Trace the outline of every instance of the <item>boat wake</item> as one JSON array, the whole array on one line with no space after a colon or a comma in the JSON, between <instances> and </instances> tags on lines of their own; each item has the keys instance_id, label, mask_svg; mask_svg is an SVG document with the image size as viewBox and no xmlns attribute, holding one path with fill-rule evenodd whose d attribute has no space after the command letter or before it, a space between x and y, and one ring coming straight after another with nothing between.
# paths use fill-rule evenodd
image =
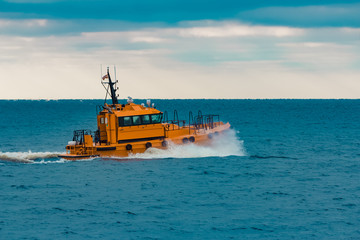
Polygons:
<instances>
[{"instance_id":1,"label":"boat wake","mask_svg":"<svg viewBox=\"0 0 360 240\"><path fill-rule=\"evenodd\" d=\"M168 149L164 149L150 148L143 153L131 155L124 159L145 159L178 158L190 158L213 157L240 156L246 156L246 152L242 140L238 139L234 130L230 130L225 133L214 138L211 144L207 146L202 146L194 144L181 145L177 145L170 143Z\"/></svg>"},{"instance_id":2,"label":"boat wake","mask_svg":"<svg viewBox=\"0 0 360 240\"><path fill-rule=\"evenodd\" d=\"M28 151L30 152L0 152L0 160L7 161L15 162L30 163L55 163L63 162L67 161L63 159L58 159L59 152L34 152ZM54 159L55 160L50 160L50 159Z\"/></svg>"}]
</instances>

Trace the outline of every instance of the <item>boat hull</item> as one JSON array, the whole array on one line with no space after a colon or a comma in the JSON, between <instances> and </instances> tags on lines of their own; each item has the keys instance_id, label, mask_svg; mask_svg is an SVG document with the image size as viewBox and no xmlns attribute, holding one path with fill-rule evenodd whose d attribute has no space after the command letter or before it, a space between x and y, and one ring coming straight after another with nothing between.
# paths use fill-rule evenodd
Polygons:
<instances>
[{"instance_id":1,"label":"boat hull","mask_svg":"<svg viewBox=\"0 0 360 240\"><path fill-rule=\"evenodd\" d=\"M155 139L146 139L139 141L132 141L108 145L101 145L86 147L82 145L68 146L66 148L68 153L64 154L58 156L68 160L76 160L87 159L96 157L107 158L124 158L134 154L144 153L150 147L154 148L163 149L168 149L169 144L182 145L188 144L205 145L210 145L217 136L222 134L230 128L230 124L226 123L221 125L214 128L196 132L193 134L185 134L177 135Z\"/></svg>"}]
</instances>

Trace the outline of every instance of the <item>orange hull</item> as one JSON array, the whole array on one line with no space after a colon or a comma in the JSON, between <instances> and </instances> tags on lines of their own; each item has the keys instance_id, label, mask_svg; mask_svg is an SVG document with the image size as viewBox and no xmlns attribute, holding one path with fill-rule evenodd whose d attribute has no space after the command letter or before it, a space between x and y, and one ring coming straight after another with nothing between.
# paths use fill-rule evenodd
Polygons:
<instances>
[{"instance_id":1,"label":"orange hull","mask_svg":"<svg viewBox=\"0 0 360 240\"><path fill-rule=\"evenodd\" d=\"M169 142L179 145L184 144L188 144L207 145L211 143L212 139L216 137L216 135L221 134L230 128L230 124L228 123L224 124L220 122L216 124L219 126L209 129L202 129L198 131L193 131L192 134L188 134L189 129L188 127L180 128L177 130L169 130L174 132L171 137L160 139L142 141L130 142L118 144L102 145L86 147L82 145L78 145L67 147L67 153L63 155L59 155L59 157L69 160L75 160L86 159L96 157L106 158L107 157L127 157L132 154L144 153L149 147L151 144L151 147L161 149L166 149ZM129 151L126 147L131 144L131 148ZM187 134L183 134L185 130Z\"/></svg>"}]
</instances>

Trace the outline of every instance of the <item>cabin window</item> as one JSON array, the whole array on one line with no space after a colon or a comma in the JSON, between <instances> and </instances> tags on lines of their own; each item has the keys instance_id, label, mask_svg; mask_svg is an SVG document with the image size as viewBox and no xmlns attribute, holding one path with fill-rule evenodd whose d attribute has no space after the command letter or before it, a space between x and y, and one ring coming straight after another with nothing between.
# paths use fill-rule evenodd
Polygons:
<instances>
[{"instance_id":1,"label":"cabin window","mask_svg":"<svg viewBox=\"0 0 360 240\"><path fill-rule=\"evenodd\" d=\"M123 120L123 126L131 126L132 124L132 117L124 117Z\"/></svg>"},{"instance_id":2,"label":"cabin window","mask_svg":"<svg viewBox=\"0 0 360 240\"><path fill-rule=\"evenodd\" d=\"M162 118L161 114L155 114L151 115L151 121L153 124L158 123L162 122L161 121L161 117Z\"/></svg>"},{"instance_id":3,"label":"cabin window","mask_svg":"<svg viewBox=\"0 0 360 240\"><path fill-rule=\"evenodd\" d=\"M118 120L119 126L124 126L124 121L123 117L119 117Z\"/></svg>"},{"instance_id":4,"label":"cabin window","mask_svg":"<svg viewBox=\"0 0 360 240\"><path fill-rule=\"evenodd\" d=\"M108 122L108 119L106 117L105 119L105 124L109 123Z\"/></svg>"},{"instance_id":5,"label":"cabin window","mask_svg":"<svg viewBox=\"0 0 360 240\"><path fill-rule=\"evenodd\" d=\"M100 118L100 123L103 124L104 124L104 118Z\"/></svg>"},{"instance_id":6,"label":"cabin window","mask_svg":"<svg viewBox=\"0 0 360 240\"><path fill-rule=\"evenodd\" d=\"M141 123L140 116L133 116L133 125L140 125Z\"/></svg>"},{"instance_id":7,"label":"cabin window","mask_svg":"<svg viewBox=\"0 0 360 240\"><path fill-rule=\"evenodd\" d=\"M141 116L142 124L150 124L151 123L150 120L150 116L148 115L143 115Z\"/></svg>"},{"instance_id":8,"label":"cabin window","mask_svg":"<svg viewBox=\"0 0 360 240\"><path fill-rule=\"evenodd\" d=\"M131 122L131 117L125 117L126 118L124 121L124 117L120 117L118 119L119 127L128 126L132 125Z\"/></svg>"},{"instance_id":9,"label":"cabin window","mask_svg":"<svg viewBox=\"0 0 360 240\"><path fill-rule=\"evenodd\" d=\"M162 114L154 114L150 115L143 115L135 116L119 117L118 119L119 127L127 126L140 125L152 124L161 123L162 118ZM105 123L107 123L106 119L105 118ZM103 120L100 121L103 122Z\"/></svg>"}]
</instances>

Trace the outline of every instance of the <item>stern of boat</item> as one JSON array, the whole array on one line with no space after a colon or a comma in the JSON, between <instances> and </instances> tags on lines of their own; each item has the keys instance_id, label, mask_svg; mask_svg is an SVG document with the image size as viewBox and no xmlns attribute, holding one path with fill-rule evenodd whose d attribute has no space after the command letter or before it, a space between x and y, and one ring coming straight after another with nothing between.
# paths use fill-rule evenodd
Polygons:
<instances>
[{"instance_id":1,"label":"stern of boat","mask_svg":"<svg viewBox=\"0 0 360 240\"><path fill-rule=\"evenodd\" d=\"M93 139L95 138L95 142L97 138L97 132L93 132L89 130L75 130L74 133L73 140L68 142L67 146L65 147L66 151L66 154L59 155L58 157L63 158L69 160L85 159L95 157L97 157L95 143Z\"/></svg>"}]
</instances>

